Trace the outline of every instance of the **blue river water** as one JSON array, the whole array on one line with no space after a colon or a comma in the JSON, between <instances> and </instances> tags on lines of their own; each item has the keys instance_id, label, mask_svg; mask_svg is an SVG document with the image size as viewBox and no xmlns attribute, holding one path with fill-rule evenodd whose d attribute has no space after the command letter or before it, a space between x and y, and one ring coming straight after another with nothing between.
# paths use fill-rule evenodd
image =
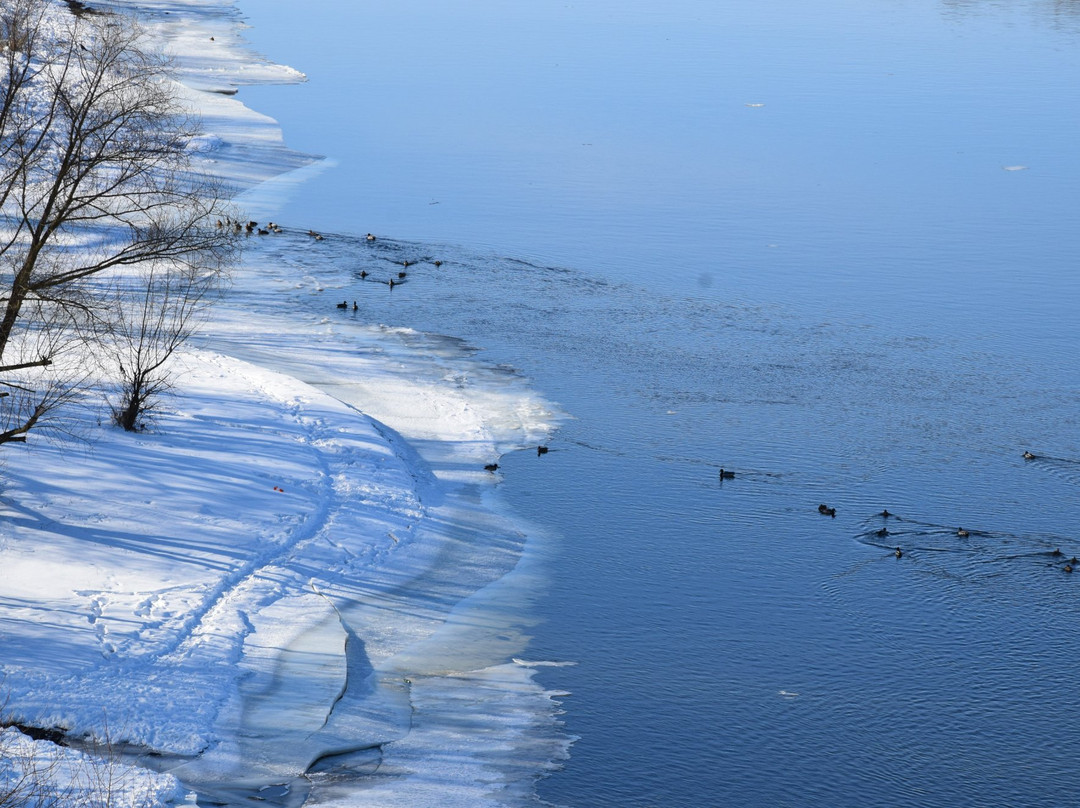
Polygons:
<instances>
[{"instance_id":1,"label":"blue river water","mask_svg":"<svg viewBox=\"0 0 1080 808\"><path fill-rule=\"evenodd\" d=\"M529 656L577 663L541 672L545 685L566 691L564 728L578 738L564 767L538 785L542 800L572 806L784 806L1062 805L1075 803L1078 576L1064 570L1080 549L1079 227L1080 157L1074 142L1080 115L1080 6L1050 0L763 3L634 0L630 2L308 3L299 19L284 0L242 5L256 48L309 74L306 85L241 89L244 103L281 121L288 146L332 161L281 205L279 221L338 234L333 261L373 273L348 290L364 319L464 338L484 359L516 368L570 414L543 457L527 450L502 458L503 494L515 510L558 536ZM375 282L403 259L417 262L397 289Z\"/></svg>"}]
</instances>

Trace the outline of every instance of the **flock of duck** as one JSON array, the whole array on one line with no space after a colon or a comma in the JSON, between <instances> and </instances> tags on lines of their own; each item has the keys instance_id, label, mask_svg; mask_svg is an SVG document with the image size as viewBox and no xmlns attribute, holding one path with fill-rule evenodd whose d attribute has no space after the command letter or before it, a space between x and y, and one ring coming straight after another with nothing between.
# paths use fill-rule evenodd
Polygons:
<instances>
[{"instance_id":1,"label":"flock of duck","mask_svg":"<svg viewBox=\"0 0 1080 808\"><path fill-rule=\"evenodd\" d=\"M260 227L258 222L253 221L242 222L228 218L216 220L216 228L229 230L237 234L241 233L245 233L249 235L269 235L272 233L279 234L284 232L282 228L274 222L270 222L264 227Z\"/></svg>"},{"instance_id":2,"label":"flock of duck","mask_svg":"<svg viewBox=\"0 0 1080 808\"><path fill-rule=\"evenodd\" d=\"M282 227L271 221L261 229L258 222L250 221L244 223L227 218L216 222L217 228L227 228L237 233L244 232L248 234L266 235L283 232ZM391 290L407 278L407 268L417 262L402 260L403 269L397 273L397 279L392 277L386 282ZM823 503L818 505L818 513L832 518L836 518L836 508ZM735 472L721 467L718 473L719 480L735 479ZM1080 562L1074 555L1063 567L1064 572L1071 573ZM316 231L308 230L307 235L316 241L324 241L324 236ZM956 533L958 538L966 538L970 536L970 532L962 527L958 527ZM499 469L498 463L491 463L484 466L486 471L493 473ZM347 311L350 307L350 303L346 300L336 304L336 308ZM889 534L887 527L882 527L876 534L880 538L886 538ZM1024 460L1034 460L1038 456L1026 450L1023 454ZM538 457L549 452L548 447L542 445L537 447ZM898 559L903 557L902 547L896 546L893 554ZM365 235L366 242L373 242L377 240L376 236L370 232ZM885 509L880 512L879 516L886 519L894 515ZM365 269L359 273L362 280L370 276ZM353 312L359 309L358 303L354 300L351 305ZM437 267L443 266L441 259L431 262ZM1052 555L1057 556L1063 555L1057 548Z\"/></svg>"},{"instance_id":3,"label":"flock of duck","mask_svg":"<svg viewBox=\"0 0 1080 808\"><path fill-rule=\"evenodd\" d=\"M223 219L217 219L215 225L217 229L225 229L237 234L244 233L248 235L258 235L263 236L273 234L280 234L285 231L280 225L274 222L269 222L264 226L260 226L259 222L251 220L244 222L227 217ZM324 236L316 231L308 230L307 235L317 241L324 241ZM370 242L376 239L370 232L367 236Z\"/></svg>"},{"instance_id":4,"label":"flock of duck","mask_svg":"<svg viewBox=\"0 0 1080 808\"><path fill-rule=\"evenodd\" d=\"M264 227L259 227L259 223L254 221L241 222L228 219L216 221L217 228L227 228L236 233L246 232L248 234L266 235L283 232L282 227L271 221ZM408 267L417 262L402 260L403 269L398 272L396 278L392 277L385 281L391 290L406 280ZM832 518L836 518L836 508L823 503L818 505L818 513ZM720 480L735 479L735 472L720 467L718 475ZM1064 565L1063 570L1067 573L1071 573L1080 561L1074 556ZM316 231L308 230L307 235L316 241L324 241L324 236ZM970 536L970 532L962 527L958 527L956 533L958 538L966 538ZM336 309L349 310L351 305L346 300L336 304ZM886 538L890 533L885 526L875 533L880 538ZM485 464L485 470L494 473L499 467L497 463ZM1038 456L1026 450L1023 454L1024 460L1034 460ZM545 454L549 451L547 446L537 446L537 456ZM902 547L896 546L894 552L895 557L899 559L903 557ZM366 242L373 242L377 240L376 236L370 232L365 235ZM894 515L885 509L878 515L886 519ZM362 279L366 279L370 273L363 269L359 274ZM354 300L350 308L355 312L359 309L358 303ZM442 266L442 260L436 260L432 263L437 267ZM1054 551L1053 556L1063 555L1059 549Z\"/></svg>"},{"instance_id":5,"label":"flock of duck","mask_svg":"<svg viewBox=\"0 0 1080 808\"><path fill-rule=\"evenodd\" d=\"M227 217L216 221L216 228L227 230L236 234L259 235L281 234L285 231L280 225L274 222L269 222L264 226L260 226L259 222L253 220L244 222ZM386 283L391 290L395 287L405 282L407 275L406 269L418 262L403 259L402 263L403 269L397 272L396 277L391 277L381 283ZM358 311L359 307L355 300L350 305L348 300L335 304L337 309ZM322 241L326 238L316 230L309 229L306 235L315 241ZM365 236L365 240L370 243L378 240L375 235L369 232ZM366 270L362 270L359 274L361 278L366 280L370 275ZM437 268L443 265L443 260L435 260L431 262Z\"/></svg>"},{"instance_id":6,"label":"flock of duck","mask_svg":"<svg viewBox=\"0 0 1080 808\"><path fill-rule=\"evenodd\" d=\"M270 221L265 227L260 227L258 222L254 221L241 222L230 218L216 220L217 229L227 229L237 234L260 235L280 234L284 232L282 226ZM397 272L396 278L392 277L386 282L391 290L405 281L408 268L418 262L406 260L401 261L403 269ZM351 304L347 299L335 304L336 309L357 311L360 307L355 299ZM306 235L316 241L323 241L325 237L321 233L309 229ZM484 470L493 473L499 469L498 462L484 465ZM541 456L549 452L549 447L542 445L536 447L537 455ZM370 243L376 241L377 237L370 232L365 235L365 240ZM734 473L721 471L721 477L727 479L734 478ZM368 278L370 273L363 269L359 274L362 280ZM437 268L443 265L443 260L435 260L431 262Z\"/></svg>"},{"instance_id":7,"label":"flock of duck","mask_svg":"<svg viewBox=\"0 0 1080 808\"><path fill-rule=\"evenodd\" d=\"M818 513L832 518L836 518L836 508L823 503L818 505ZM1072 573L1080 563L1080 559L1073 555L1064 565L1062 569L1066 573ZM735 473L720 467L719 474L719 480L734 479ZM958 527L955 535L959 538L970 538L970 531L962 527ZM887 527L882 527L874 534L879 538L887 538L890 534ZM886 519L896 516L884 508L877 516ZM1026 460L1035 460L1038 456L1029 451L1025 451L1022 456ZM897 545L893 553L898 560L904 556L903 549ZM1060 549L1055 549L1051 554L1055 559L1064 555Z\"/></svg>"}]
</instances>

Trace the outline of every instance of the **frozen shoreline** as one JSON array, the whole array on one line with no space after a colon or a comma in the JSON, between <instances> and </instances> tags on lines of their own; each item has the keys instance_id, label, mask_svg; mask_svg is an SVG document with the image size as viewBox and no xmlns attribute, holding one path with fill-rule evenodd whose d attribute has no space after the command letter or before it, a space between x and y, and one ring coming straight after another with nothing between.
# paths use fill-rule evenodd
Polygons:
<instances>
[{"instance_id":1,"label":"frozen shoreline","mask_svg":"<svg viewBox=\"0 0 1080 808\"><path fill-rule=\"evenodd\" d=\"M188 789L230 799L258 793L277 805L297 805L315 780L314 805L346 804L361 775L380 774L365 785L365 805L501 805L529 799L534 780L567 752L551 696L532 682L532 667L509 661L525 649L527 616L514 589L533 591L537 585L523 527L499 512L486 464L505 451L540 442L558 420L551 407L512 375L490 372L453 344L405 330L367 326L347 331L293 317L285 290L297 284L268 266L247 265L199 340L205 349L188 351L179 388L151 432L134 437L110 429L101 411L87 410L82 428L95 439L90 452L35 443L12 451L0 502L8 513L0 538L6 569L0 587L0 630L9 713L28 724L62 728L73 737L104 734L159 755L157 768L175 771ZM318 162L286 149L276 125L225 93L240 83L302 81L297 72L260 61L241 47L236 9L209 3L128 3L175 57L194 104L203 110L206 131L198 152L239 191L257 193ZM167 777L158 784L160 798L181 796ZM319 776L305 775L316 761L335 755Z\"/></svg>"}]
</instances>

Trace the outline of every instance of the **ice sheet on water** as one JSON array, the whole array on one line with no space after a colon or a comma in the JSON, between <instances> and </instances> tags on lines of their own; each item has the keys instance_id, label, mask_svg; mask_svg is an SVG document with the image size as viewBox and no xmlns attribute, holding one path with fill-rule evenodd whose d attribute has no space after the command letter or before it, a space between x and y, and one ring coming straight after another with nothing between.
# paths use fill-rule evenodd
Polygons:
<instances>
[{"instance_id":1,"label":"ice sheet on water","mask_svg":"<svg viewBox=\"0 0 1080 808\"><path fill-rule=\"evenodd\" d=\"M348 759L314 777L312 795L318 805L333 808L355 805L359 794L367 807L390 808L424 805L476 807L535 804L531 783L536 776L557 767L568 755L571 739L562 732L553 707L552 694L534 683L532 671L511 663L462 674L410 678L407 683L416 713L408 736L384 746L378 772L367 778L360 792L348 774Z\"/></svg>"}]
</instances>

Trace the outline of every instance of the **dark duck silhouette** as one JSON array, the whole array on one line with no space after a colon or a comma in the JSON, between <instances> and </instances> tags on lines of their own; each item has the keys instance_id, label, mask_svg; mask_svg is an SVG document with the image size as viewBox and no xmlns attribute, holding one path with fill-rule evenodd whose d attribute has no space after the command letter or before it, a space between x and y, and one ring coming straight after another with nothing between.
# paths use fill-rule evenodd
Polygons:
<instances>
[{"instance_id":1,"label":"dark duck silhouette","mask_svg":"<svg viewBox=\"0 0 1080 808\"><path fill-rule=\"evenodd\" d=\"M721 468L719 471L719 479L735 479L735 473Z\"/></svg>"}]
</instances>

